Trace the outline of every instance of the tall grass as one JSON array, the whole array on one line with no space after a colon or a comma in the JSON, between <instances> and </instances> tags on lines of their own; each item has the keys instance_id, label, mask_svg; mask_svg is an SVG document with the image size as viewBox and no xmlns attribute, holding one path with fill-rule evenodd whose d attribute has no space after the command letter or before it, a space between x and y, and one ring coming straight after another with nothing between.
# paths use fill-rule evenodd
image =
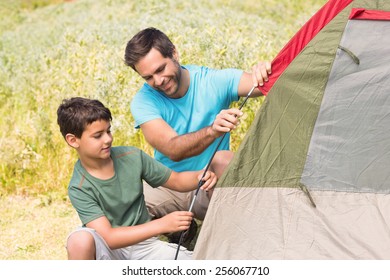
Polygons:
<instances>
[{"instance_id":1,"label":"tall grass","mask_svg":"<svg viewBox=\"0 0 390 280\"><path fill-rule=\"evenodd\" d=\"M53 199L66 199L66 188L77 156L63 141L56 123L56 110L62 99L77 96L98 98L113 111L114 145L134 145L152 153L141 133L133 128L133 119L128 108L132 97L143 82L136 73L123 64L124 47L131 36L145 27L153 26L165 31L179 49L181 64L198 64L218 68L233 67L247 70L259 60L271 60L290 38L319 7L324 4L326 0L214 0L194 0L186 1L168 0L130 1L126 0L24 1L10 1L0 4L0 115L0 196L13 194L22 195L44 196ZM248 116L232 137L232 149L236 150L262 101L259 97L248 102L244 110Z\"/></svg>"}]
</instances>

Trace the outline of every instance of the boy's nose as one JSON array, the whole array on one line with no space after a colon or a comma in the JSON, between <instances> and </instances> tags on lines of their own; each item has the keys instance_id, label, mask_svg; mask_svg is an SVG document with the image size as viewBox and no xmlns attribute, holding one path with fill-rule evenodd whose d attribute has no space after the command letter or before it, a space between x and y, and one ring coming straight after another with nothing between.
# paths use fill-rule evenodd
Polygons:
<instances>
[{"instance_id":1,"label":"boy's nose","mask_svg":"<svg viewBox=\"0 0 390 280\"><path fill-rule=\"evenodd\" d=\"M104 140L105 143L109 143L113 141L112 140L113 138L111 134L106 134L106 136Z\"/></svg>"}]
</instances>

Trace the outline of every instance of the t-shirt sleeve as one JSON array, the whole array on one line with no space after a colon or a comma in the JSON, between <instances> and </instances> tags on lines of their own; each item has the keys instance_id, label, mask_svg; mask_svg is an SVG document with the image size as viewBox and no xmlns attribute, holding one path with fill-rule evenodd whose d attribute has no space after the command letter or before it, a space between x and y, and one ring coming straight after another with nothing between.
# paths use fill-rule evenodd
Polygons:
<instances>
[{"instance_id":1,"label":"t-shirt sleeve","mask_svg":"<svg viewBox=\"0 0 390 280\"><path fill-rule=\"evenodd\" d=\"M167 167L161 163L151 157L145 153L146 152L141 151L142 167L142 177L147 183L153 187L157 187L163 185L169 178L171 174L172 170Z\"/></svg>"},{"instance_id":2,"label":"t-shirt sleeve","mask_svg":"<svg viewBox=\"0 0 390 280\"><path fill-rule=\"evenodd\" d=\"M73 206L76 210L83 225L85 225L90 222L96 219L105 215L103 211L96 200L87 193L81 187L77 186L73 186L71 185L68 189L68 194L70 199Z\"/></svg>"},{"instance_id":3,"label":"t-shirt sleeve","mask_svg":"<svg viewBox=\"0 0 390 280\"><path fill-rule=\"evenodd\" d=\"M144 123L155 119L162 118L162 115L160 110L161 104L159 105L158 97L154 94L148 92L144 90L145 86L133 97L133 100L131 101L130 108L131 112L134 119L134 126L138 129L140 125Z\"/></svg>"}]
</instances>

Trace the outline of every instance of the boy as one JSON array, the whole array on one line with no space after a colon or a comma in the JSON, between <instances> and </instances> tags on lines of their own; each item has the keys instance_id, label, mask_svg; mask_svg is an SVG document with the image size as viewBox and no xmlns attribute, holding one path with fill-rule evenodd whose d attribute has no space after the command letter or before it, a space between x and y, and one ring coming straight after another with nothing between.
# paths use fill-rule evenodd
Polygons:
<instances>
[{"instance_id":1,"label":"boy","mask_svg":"<svg viewBox=\"0 0 390 280\"><path fill-rule=\"evenodd\" d=\"M193 217L193 213L186 211L176 211L160 218L151 221L145 203L143 192L143 179L154 187L161 186L174 190L184 192L195 190L204 171L175 172L162 165L135 147L112 147L113 139L110 122L112 118L110 110L99 101L78 97L64 100L57 110L58 123L62 134L69 145L77 151L79 158L75 165L73 174L68 189L70 199L82 222L83 226L70 234L67 241L68 259L174 259L177 248L175 244L170 244L159 240L156 236L164 233L182 231L188 229ZM217 179L214 173L208 171L203 179L205 182L201 189L208 191L215 185ZM178 259L191 259L193 253L184 249L179 252Z\"/></svg>"}]
</instances>

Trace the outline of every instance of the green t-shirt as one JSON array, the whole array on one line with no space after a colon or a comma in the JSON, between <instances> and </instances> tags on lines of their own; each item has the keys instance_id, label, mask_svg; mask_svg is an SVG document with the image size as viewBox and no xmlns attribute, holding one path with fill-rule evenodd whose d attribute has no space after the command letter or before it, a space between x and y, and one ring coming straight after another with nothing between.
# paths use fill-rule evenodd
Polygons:
<instances>
[{"instance_id":1,"label":"green t-shirt","mask_svg":"<svg viewBox=\"0 0 390 280\"><path fill-rule=\"evenodd\" d=\"M105 215L111 223L112 227L127 226L142 224L149 221L150 217L147 210L143 193L143 187L142 178L153 187L157 187L165 183L171 174L171 170L155 160L139 149L134 147L111 147L111 157L114 163L115 174L112 178L105 180L101 180L92 176L84 169L79 160L76 162L71 180L68 189L69 197L81 220L83 225Z\"/></svg>"}]
</instances>

